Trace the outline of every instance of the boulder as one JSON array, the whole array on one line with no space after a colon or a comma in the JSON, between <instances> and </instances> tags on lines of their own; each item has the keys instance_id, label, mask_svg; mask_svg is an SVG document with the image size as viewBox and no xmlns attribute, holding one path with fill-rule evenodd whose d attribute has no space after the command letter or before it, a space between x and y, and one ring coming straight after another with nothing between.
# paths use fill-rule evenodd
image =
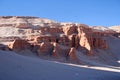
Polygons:
<instances>
[{"instance_id":1,"label":"boulder","mask_svg":"<svg viewBox=\"0 0 120 80\"><path fill-rule=\"evenodd\" d=\"M43 55L52 55L53 49L54 49L53 45L49 42L42 42L40 45L38 50L37 51L39 56L41 55L45 56Z\"/></svg>"},{"instance_id":2,"label":"boulder","mask_svg":"<svg viewBox=\"0 0 120 80\"><path fill-rule=\"evenodd\" d=\"M26 40L19 39L15 39L13 42L8 45L8 47L12 50L16 51L20 51L25 49L28 48L29 44Z\"/></svg>"}]
</instances>

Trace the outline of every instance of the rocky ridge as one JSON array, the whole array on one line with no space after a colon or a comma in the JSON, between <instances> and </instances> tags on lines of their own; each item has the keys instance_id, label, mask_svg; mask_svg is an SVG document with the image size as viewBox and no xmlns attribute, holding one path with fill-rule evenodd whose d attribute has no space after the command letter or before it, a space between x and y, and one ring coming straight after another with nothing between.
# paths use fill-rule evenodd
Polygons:
<instances>
[{"instance_id":1,"label":"rocky ridge","mask_svg":"<svg viewBox=\"0 0 120 80\"><path fill-rule=\"evenodd\" d=\"M20 16L3 16L1 17L0 18L0 41L3 42L12 42L8 44L7 43L8 48L13 51L18 52L25 50L29 50L34 54L41 57L42 56L47 56L64 61L75 63L79 63L78 64L82 63L82 62L78 56L78 52L80 52L88 56L94 56L100 52L98 50L106 51L107 54L109 50L109 45L107 39L109 37L114 37L119 38L119 33L114 30L108 29L101 30L89 27L88 25L83 24L65 23L61 23L54 21L46 19L36 18L38 17Z\"/></svg>"}]
</instances>

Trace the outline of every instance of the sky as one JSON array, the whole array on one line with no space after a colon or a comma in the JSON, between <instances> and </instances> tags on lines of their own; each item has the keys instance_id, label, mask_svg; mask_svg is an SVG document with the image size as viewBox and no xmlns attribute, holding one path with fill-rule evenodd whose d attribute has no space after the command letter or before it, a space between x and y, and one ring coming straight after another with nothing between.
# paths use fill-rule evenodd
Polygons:
<instances>
[{"instance_id":1,"label":"sky","mask_svg":"<svg viewBox=\"0 0 120 80\"><path fill-rule=\"evenodd\" d=\"M42 18L46 18L60 22L70 22L81 23L86 24L92 26L106 26L120 25L120 0L0 0L0 16L33 16Z\"/></svg>"}]
</instances>

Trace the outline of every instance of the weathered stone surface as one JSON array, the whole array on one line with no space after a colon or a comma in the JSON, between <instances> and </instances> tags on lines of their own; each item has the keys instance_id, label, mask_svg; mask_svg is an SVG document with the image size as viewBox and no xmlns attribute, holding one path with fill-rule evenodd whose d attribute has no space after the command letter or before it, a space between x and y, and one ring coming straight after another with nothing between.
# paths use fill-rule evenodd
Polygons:
<instances>
[{"instance_id":1,"label":"weathered stone surface","mask_svg":"<svg viewBox=\"0 0 120 80\"><path fill-rule=\"evenodd\" d=\"M92 51L90 50L92 50L90 41L91 35L92 33L90 28L86 26L82 25L79 25L78 28L78 34L80 41L79 39L80 43L79 41L80 46L85 48L86 49L90 52Z\"/></svg>"},{"instance_id":2,"label":"weathered stone surface","mask_svg":"<svg viewBox=\"0 0 120 80\"><path fill-rule=\"evenodd\" d=\"M64 34L65 32L65 35L70 35L76 33L77 33L77 28L74 24L72 25L66 25L62 27L63 29Z\"/></svg>"},{"instance_id":3,"label":"weathered stone surface","mask_svg":"<svg viewBox=\"0 0 120 80\"><path fill-rule=\"evenodd\" d=\"M92 54L92 51L94 48L107 49L107 44L103 37L105 34L104 32L104 34L100 32L97 32L88 27L87 25L82 24L80 25L76 25L78 26L72 25L65 25L63 26L65 27L61 26L63 28L58 27L54 28L47 27L43 27L43 29L41 26L41 29L44 33L44 35L37 36L27 37L27 40L33 41L33 42L38 44L44 42L49 42L47 43L54 42L55 42L61 45L71 47L75 47L77 49L78 47L82 47L86 49L88 53ZM28 30L28 33L32 33L32 30ZM37 32L35 29L36 33L39 33L39 29ZM50 33L49 35L45 33ZM59 35L56 34L59 33ZM55 53L57 52L55 51L54 51Z\"/></svg>"},{"instance_id":4,"label":"weathered stone surface","mask_svg":"<svg viewBox=\"0 0 120 80\"><path fill-rule=\"evenodd\" d=\"M73 46L71 49L70 47L69 55L69 59L71 62L80 63L80 61L77 56L76 54L76 50Z\"/></svg>"},{"instance_id":5,"label":"weathered stone surface","mask_svg":"<svg viewBox=\"0 0 120 80\"><path fill-rule=\"evenodd\" d=\"M64 35L62 35L58 38L57 39L57 43L58 43L65 46L69 46L69 41L68 36Z\"/></svg>"},{"instance_id":6,"label":"weathered stone surface","mask_svg":"<svg viewBox=\"0 0 120 80\"><path fill-rule=\"evenodd\" d=\"M42 19L35 17L13 16L15 17L9 16L2 16L4 17L0 17L0 30L5 32L1 32L2 38L1 36L0 41L6 41L10 42L14 40L14 42L8 46L13 50L23 50L27 48L28 49L40 56L51 56L55 58L64 58L65 60L69 60L69 59L74 61L75 60L76 62L76 56L77 58L76 52L77 50L81 50L81 52L89 54L94 54L95 50L100 49L104 50L108 49L108 46L106 38L107 37L113 36L114 37L119 37L120 34L112 30L104 30L106 31L97 30L93 29L88 26L84 24L80 24L66 23L64 24L53 21L46 19ZM7 33L8 31L8 29L11 29L12 32ZM7 34L7 37L6 35ZM12 35L13 34L15 35Z\"/></svg>"},{"instance_id":7,"label":"weathered stone surface","mask_svg":"<svg viewBox=\"0 0 120 80\"><path fill-rule=\"evenodd\" d=\"M48 36L43 35L41 36L37 36L33 37L35 42L37 43L46 42L56 42L56 40L55 36L48 35Z\"/></svg>"},{"instance_id":8,"label":"weathered stone surface","mask_svg":"<svg viewBox=\"0 0 120 80\"><path fill-rule=\"evenodd\" d=\"M77 49L79 46L79 39L78 35L74 34L72 35L70 35L69 38L69 46L71 47L75 47Z\"/></svg>"},{"instance_id":9,"label":"weathered stone surface","mask_svg":"<svg viewBox=\"0 0 120 80\"><path fill-rule=\"evenodd\" d=\"M69 49L68 47L64 47L64 46L57 44L59 43L55 43L53 44L54 48L54 52L56 53L53 53L60 57L65 57L65 59L68 55Z\"/></svg>"},{"instance_id":10,"label":"weathered stone surface","mask_svg":"<svg viewBox=\"0 0 120 80\"><path fill-rule=\"evenodd\" d=\"M56 58L59 58L61 56L58 54L62 53L62 49L60 47L57 43L53 43L54 48L53 51L52 56Z\"/></svg>"},{"instance_id":11,"label":"weathered stone surface","mask_svg":"<svg viewBox=\"0 0 120 80\"><path fill-rule=\"evenodd\" d=\"M40 55L52 55L53 49L54 48L52 44L49 42L42 42L40 45L39 49L37 51L39 56Z\"/></svg>"},{"instance_id":12,"label":"weathered stone surface","mask_svg":"<svg viewBox=\"0 0 120 80\"><path fill-rule=\"evenodd\" d=\"M19 23L14 26L17 28L27 29L32 27L32 25L27 23Z\"/></svg>"},{"instance_id":13,"label":"weathered stone surface","mask_svg":"<svg viewBox=\"0 0 120 80\"><path fill-rule=\"evenodd\" d=\"M93 54L92 50L95 48L105 49L109 48L107 46L107 44L104 38L104 34L100 32L95 32L90 28L86 26L80 25L78 27L78 33L79 39L80 43L79 41L80 46L85 48L88 52L89 54Z\"/></svg>"},{"instance_id":14,"label":"weathered stone surface","mask_svg":"<svg viewBox=\"0 0 120 80\"><path fill-rule=\"evenodd\" d=\"M7 46L11 49L17 51L18 49L18 51L26 49L29 45L27 41L25 40L17 39L15 40L10 44Z\"/></svg>"}]
</instances>

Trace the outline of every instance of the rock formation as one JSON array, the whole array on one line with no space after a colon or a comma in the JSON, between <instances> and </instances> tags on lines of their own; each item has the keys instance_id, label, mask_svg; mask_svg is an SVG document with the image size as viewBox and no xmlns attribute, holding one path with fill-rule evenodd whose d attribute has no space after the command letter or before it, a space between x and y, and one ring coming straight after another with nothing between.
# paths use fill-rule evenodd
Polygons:
<instances>
[{"instance_id":1,"label":"rock formation","mask_svg":"<svg viewBox=\"0 0 120 80\"><path fill-rule=\"evenodd\" d=\"M37 50L38 52L39 57L41 55L52 55L53 49L54 48L52 44L49 42L42 42L40 45L39 49Z\"/></svg>"},{"instance_id":2,"label":"rock formation","mask_svg":"<svg viewBox=\"0 0 120 80\"><path fill-rule=\"evenodd\" d=\"M69 60L72 62L76 63L80 63L80 61L77 56L76 54L76 50L73 46L73 48L70 48L69 55Z\"/></svg>"},{"instance_id":3,"label":"rock formation","mask_svg":"<svg viewBox=\"0 0 120 80\"><path fill-rule=\"evenodd\" d=\"M8 45L9 48L15 51L19 51L23 50L27 48L29 44L26 40L19 39L15 39L13 42Z\"/></svg>"},{"instance_id":4,"label":"rock formation","mask_svg":"<svg viewBox=\"0 0 120 80\"><path fill-rule=\"evenodd\" d=\"M76 50L83 50L85 54L86 53L91 55L94 54L95 51L93 50L97 49L106 50L108 49L108 45L106 39L106 37L112 36L117 37L118 33L114 31L108 29L100 30L93 28L89 27L88 25L82 24L74 24L70 23L66 24L59 23L51 20L46 19L42 19L35 17L17 16L4 16L0 17L0 32L1 37L0 40L3 41L3 40L7 42L8 41L13 41L12 43L7 46L14 51L18 51L26 49L26 48L31 50L34 54L35 53L40 56L51 56L55 58L60 58L62 57L66 59L71 61L71 60L79 62L76 55Z\"/></svg>"}]
</instances>

